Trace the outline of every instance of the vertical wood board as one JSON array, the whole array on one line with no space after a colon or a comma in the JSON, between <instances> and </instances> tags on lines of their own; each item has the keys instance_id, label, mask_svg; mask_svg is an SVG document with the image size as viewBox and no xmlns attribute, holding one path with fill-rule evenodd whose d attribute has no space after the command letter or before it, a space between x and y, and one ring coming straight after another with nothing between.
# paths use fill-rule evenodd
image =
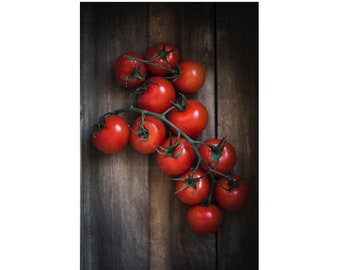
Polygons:
<instances>
[{"instance_id":1,"label":"vertical wood board","mask_svg":"<svg viewBox=\"0 0 340 270\"><path fill-rule=\"evenodd\" d=\"M95 149L91 141L91 127L98 119L100 115L109 111L128 105L128 92L117 83L113 75L113 62L123 52L127 50L138 50L137 39L142 43L147 42L145 35L147 31L146 23L147 11L145 4L136 4L132 5L103 3L82 3L81 18L81 74L82 144L82 199L83 203L82 216L82 234L87 236L82 238L82 247L83 269L146 269L148 265L148 170L147 158L139 154L129 146L116 155L110 155L101 153ZM134 117L128 114L123 115L130 124ZM134 31L131 31L131 25L135 25ZM131 14L127 19L126 13Z\"/></svg>"},{"instance_id":2,"label":"vertical wood board","mask_svg":"<svg viewBox=\"0 0 340 270\"><path fill-rule=\"evenodd\" d=\"M257 196L258 188L258 90L258 3L218 3L216 10L216 41L217 77L217 120L219 124L217 128L219 138L227 136L227 140L234 146L237 154L237 163L232 173L239 175L249 186L251 193L248 204L240 211L233 213L224 212L224 224L218 235L219 239L218 247L219 269L257 269L258 265L257 257L258 211L258 200Z\"/></svg>"}]
</instances>

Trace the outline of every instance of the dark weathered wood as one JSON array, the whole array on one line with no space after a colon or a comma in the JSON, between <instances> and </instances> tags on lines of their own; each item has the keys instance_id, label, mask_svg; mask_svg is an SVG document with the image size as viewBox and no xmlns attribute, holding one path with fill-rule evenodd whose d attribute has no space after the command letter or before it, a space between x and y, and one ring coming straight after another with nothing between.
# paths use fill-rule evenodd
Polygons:
<instances>
[{"instance_id":1,"label":"dark weathered wood","mask_svg":"<svg viewBox=\"0 0 340 270\"><path fill-rule=\"evenodd\" d=\"M81 266L82 270L131 269L213 269L257 269L258 221L258 40L258 3L125 3L81 3L81 79L81 199ZM127 105L129 91L120 86L114 77L112 70L115 58L121 53L127 51L136 51L144 55L149 46L159 41L167 41L178 47L182 60L191 59L199 61L205 66L207 74L206 82L202 89L191 97L199 100L207 107L210 117L208 127L197 139L202 140L217 136L222 137L226 135L237 151L238 161L234 171L246 180L251 190L251 198L245 209L237 213L224 213L224 222L218 233L206 236L195 235L189 228L186 221L187 206L180 202L174 194L175 182L158 168L154 154L150 156L139 154L130 145L115 155L103 154L96 150L91 141L91 127L101 114ZM127 113L123 115L131 124L136 115Z\"/></svg>"},{"instance_id":2,"label":"dark weathered wood","mask_svg":"<svg viewBox=\"0 0 340 270\"><path fill-rule=\"evenodd\" d=\"M146 44L147 22L147 8L144 4L104 3L81 3L81 101L82 117L81 121L82 135L81 139L82 147L82 244L82 269L147 269L149 264L148 233L148 201L148 161L147 157L140 155L129 146L116 155L103 154L96 150L91 142L91 127L98 119L100 115L114 109L128 105L128 91L118 85L113 75L113 63L118 55L128 50L140 51L141 44ZM123 115L130 123L133 119L133 115Z\"/></svg>"},{"instance_id":3,"label":"dark weathered wood","mask_svg":"<svg viewBox=\"0 0 340 270\"><path fill-rule=\"evenodd\" d=\"M213 3L180 3L178 6L177 24L179 28L177 32L180 38L178 45L177 45L181 54L181 60L191 59L200 62L205 67L206 73L206 80L204 86L196 93L190 97L194 98L202 102L209 112L209 121L208 126L204 132L197 138L203 140L215 136L215 80L214 75L215 71L214 58L214 7ZM172 223L174 236L171 240L173 269L209 269L213 270L216 266L216 239L214 234L207 236L200 236L192 232L187 224L186 217L186 212L190 208L181 202L176 198L172 204L172 215L173 219Z\"/></svg>"},{"instance_id":4,"label":"dark weathered wood","mask_svg":"<svg viewBox=\"0 0 340 270\"><path fill-rule=\"evenodd\" d=\"M172 222L172 205L174 200L173 189L173 184L168 175L161 171L157 165L155 155L151 155L149 161L149 170L150 204L150 219L149 223L150 227L150 269L152 270L165 269L163 270L172 269L172 249L170 244L173 237ZM172 3L165 3L161 4L157 3L149 3L149 46L161 41L172 43L175 47L178 43L176 27L176 4Z\"/></svg>"},{"instance_id":5,"label":"dark weathered wood","mask_svg":"<svg viewBox=\"0 0 340 270\"><path fill-rule=\"evenodd\" d=\"M258 200L257 196L258 190L258 3L217 3L216 12L216 41L217 77L217 105L218 137L226 137L234 146L238 156L238 160L233 172L241 176L249 185L251 192L250 200L245 209L237 213L224 213L224 226L219 230L218 261L219 269L258 269L258 251L257 247L258 241Z\"/></svg>"},{"instance_id":6,"label":"dark weathered wood","mask_svg":"<svg viewBox=\"0 0 340 270\"><path fill-rule=\"evenodd\" d=\"M171 183L169 177L163 173L156 167L151 165L156 161L151 156L150 161L150 232L150 269L214 269L216 263L215 236L200 237L191 232L186 223L186 212L188 207L179 201L174 194L174 183ZM159 41L167 41L178 47L181 59L193 59L199 61L206 67L207 77L206 82L199 94L193 96L205 104L211 116L208 127L202 136L210 137L214 135L215 121L214 112L215 105L214 80L214 51L213 4L209 4L157 3L151 3L149 10L149 45Z\"/></svg>"}]
</instances>

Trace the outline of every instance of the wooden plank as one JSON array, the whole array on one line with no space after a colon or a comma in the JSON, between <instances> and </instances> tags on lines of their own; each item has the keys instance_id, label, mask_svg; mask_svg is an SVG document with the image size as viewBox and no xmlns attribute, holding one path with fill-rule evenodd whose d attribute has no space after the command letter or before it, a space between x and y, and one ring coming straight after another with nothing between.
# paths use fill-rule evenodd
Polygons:
<instances>
[{"instance_id":1,"label":"wooden plank","mask_svg":"<svg viewBox=\"0 0 340 270\"><path fill-rule=\"evenodd\" d=\"M169 176L160 173L158 168L151 166L155 162L151 157L150 164L150 234L150 269L215 269L216 261L215 236L198 236L191 231L186 222L186 212L188 207L179 201L174 194L174 183L170 183ZM214 114L215 104L214 81L214 57L213 8L213 4L162 3L150 3L149 14L149 27L150 45L159 41L168 41L179 48L181 60L190 59L199 61L206 67L207 75L206 83L199 93L192 96L205 104L211 116L208 127L202 136L209 137L214 136L215 119Z\"/></svg>"},{"instance_id":2,"label":"wooden plank","mask_svg":"<svg viewBox=\"0 0 340 270\"><path fill-rule=\"evenodd\" d=\"M148 256L148 174L147 157L140 155L129 146L119 153L112 155L103 154L96 150L91 142L91 127L98 119L99 115L115 109L128 105L128 92L119 85L114 78L112 70L114 61L119 54L128 50L140 51L140 44L146 44L147 20L147 9L145 4L99 3L81 3L81 132L81 151L82 161L81 165L82 191L81 265L83 269L148 269ZM131 123L134 115L122 114Z\"/></svg>"},{"instance_id":3,"label":"wooden plank","mask_svg":"<svg viewBox=\"0 0 340 270\"><path fill-rule=\"evenodd\" d=\"M188 207L179 201L174 194L174 183L170 183L168 176L159 173L159 169L150 167L150 227L151 235L150 260L152 269L214 269L216 264L215 237L211 236L200 237L193 233L189 228L186 222L186 212ZM213 26L212 22L213 4L150 3L150 12L149 27L150 45L158 41L168 41L178 47L181 59L193 59L201 62L207 68L207 80L203 89L198 94L191 96L201 101L206 105L211 117L208 127L202 136L210 137L214 131L214 110L215 106L214 81L214 57L212 57L214 48L213 41ZM169 199L164 201L164 197ZM160 200L164 203L159 204Z\"/></svg>"},{"instance_id":4,"label":"wooden plank","mask_svg":"<svg viewBox=\"0 0 340 270\"><path fill-rule=\"evenodd\" d=\"M215 136L215 81L214 75L215 71L214 56L214 7L213 3L183 3L181 6L178 20L179 24L178 32L180 36L180 42L179 49L183 56L181 60L190 59L195 60L201 63L205 68L207 77L204 85L199 91L191 97L200 101L205 105L209 113L209 122L207 128L197 139L202 140ZM191 231L186 221L186 212L190 208L177 200L173 205L172 213L178 216L178 222L173 224L177 234L172 240L173 259L174 263L174 269L216 269L216 238L214 234L206 236L200 236Z\"/></svg>"},{"instance_id":5,"label":"wooden plank","mask_svg":"<svg viewBox=\"0 0 340 270\"><path fill-rule=\"evenodd\" d=\"M238 155L238 159L234 172L242 177L249 185L251 192L250 201L244 209L236 213L230 213L224 212L224 221L223 226L218 235L218 263L219 269L258 269L258 145L258 3L216 3L216 48L217 70L217 105L218 133L219 137L227 136L228 140L233 144Z\"/></svg>"},{"instance_id":6,"label":"wooden plank","mask_svg":"<svg viewBox=\"0 0 340 270\"><path fill-rule=\"evenodd\" d=\"M171 227L171 218L172 214L171 206L174 200L173 187L169 176L160 170L157 164L155 155L151 155L149 159L149 184L150 200L149 204L150 218L149 222L150 234L150 269L153 270L163 269L165 270L172 269L171 246L170 247L171 238L173 237ZM159 42L168 42L175 46L178 44L178 40L176 30L176 5L172 3L149 3L149 27L148 31L149 35L149 46Z\"/></svg>"}]
</instances>

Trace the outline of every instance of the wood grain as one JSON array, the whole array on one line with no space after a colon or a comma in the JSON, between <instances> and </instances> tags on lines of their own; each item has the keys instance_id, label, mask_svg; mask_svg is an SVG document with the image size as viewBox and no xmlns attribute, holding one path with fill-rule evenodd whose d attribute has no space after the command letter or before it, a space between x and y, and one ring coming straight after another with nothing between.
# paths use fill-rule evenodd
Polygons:
<instances>
[{"instance_id":1,"label":"wood grain","mask_svg":"<svg viewBox=\"0 0 340 270\"><path fill-rule=\"evenodd\" d=\"M82 234L87 237L82 237L82 269L147 269L149 261L148 244L148 210L148 161L147 157L140 155L129 146L118 154L114 155L103 154L95 150L90 140L91 127L102 113L128 105L128 92L117 84L113 76L113 64L116 57L127 50L139 50L136 39L144 45L147 41L145 35L147 30L146 18L147 10L145 5L135 4L134 5L101 3L82 3L81 18L81 74L82 136L81 140L82 144ZM130 123L133 115L123 115ZM131 31L131 25L135 25L134 31Z\"/></svg>"},{"instance_id":2,"label":"wood grain","mask_svg":"<svg viewBox=\"0 0 340 270\"><path fill-rule=\"evenodd\" d=\"M149 159L149 176L150 198L149 204L150 208L150 218L149 222L150 230L150 269L153 270L163 269L165 270L172 269L172 249L170 244L173 236L172 225L172 206L174 199L173 190L173 186L169 176L160 170L160 169L157 165L155 155L151 155ZM149 41L148 45L151 46L158 42L168 42L175 46L178 42L176 32L176 4L170 3L158 4L160 3L149 3Z\"/></svg>"},{"instance_id":3,"label":"wood grain","mask_svg":"<svg viewBox=\"0 0 340 270\"><path fill-rule=\"evenodd\" d=\"M197 139L202 140L215 136L215 80L214 76L215 72L214 57L214 5L211 3L180 3L178 9L178 19L177 23L178 27L178 34L180 38L178 45L182 60L190 59L198 61L205 67L206 73L206 80L204 85L196 94L189 96L202 102L209 112L209 122L206 129ZM176 218L172 225L176 237L172 237L172 253L173 269L215 269L216 265L216 238L214 234L207 236L200 236L192 232L187 224L186 217L186 213L189 207L185 205L177 199L172 203L172 215Z\"/></svg>"},{"instance_id":4,"label":"wood grain","mask_svg":"<svg viewBox=\"0 0 340 270\"><path fill-rule=\"evenodd\" d=\"M145 3L92 3L81 2L80 7L80 32L81 142L81 270L144 269L162 270L177 269L232 269L258 269L258 61L258 3L182 3L178 2L160 3L155 2ZM195 235L189 228L186 222L187 206L180 202L174 194L174 182L158 168L154 154L149 156L137 153L130 145L115 155L103 154L96 150L91 141L91 128L101 114L127 105L129 92L117 83L113 75L112 69L115 58L124 51L135 51L144 55L150 45L160 41L170 42L179 49L181 60L192 59L201 62L206 69L207 77L203 88L191 97L199 100L208 108L209 122L207 129L197 138L201 141L215 136L222 137L226 135L237 151L238 159L234 172L243 177L251 188L251 198L245 209L237 213L224 213L224 222L218 233L206 236ZM123 117L131 124L136 114L124 113Z\"/></svg>"},{"instance_id":5,"label":"wood grain","mask_svg":"<svg viewBox=\"0 0 340 270\"><path fill-rule=\"evenodd\" d=\"M241 3L218 3L216 10L216 41L217 77L217 107L218 135L221 139L224 135L234 145L238 158L233 173L240 175L247 183L251 190L251 198L246 208L242 211L235 213L224 213L224 226L219 232L218 259L220 269L257 269L258 265L257 256L258 206L257 207L258 177L258 72L258 3L239 4Z\"/></svg>"}]
</instances>

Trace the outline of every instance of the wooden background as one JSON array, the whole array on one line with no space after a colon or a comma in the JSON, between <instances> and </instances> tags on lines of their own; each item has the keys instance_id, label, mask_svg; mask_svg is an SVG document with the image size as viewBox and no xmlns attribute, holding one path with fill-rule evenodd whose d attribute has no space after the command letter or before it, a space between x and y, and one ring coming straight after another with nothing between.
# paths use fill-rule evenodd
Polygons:
<instances>
[{"instance_id":1,"label":"wooden background","mask_svg":"<svg viewBox=\"0 0 340 270\"><path fill-rule=\"evenodd\" d=\"M81 86L81 270L128 269L150 269L154 270L181 269L185 270L214 269L258 269L258 3L84 3L80 3ZM243 210L236 213L225 212L222 226L216 234L201 236L194 234L187 225L185 217L188 207L179 201L174 194L174 182L157 167L154 154L149 156L138 153L129 145L120 153L112 155L103 154L96 150L91 141L91 128L101 114L127 105L129 92L117 83L113 74L113 64L118 55L127 51L135 51L144 55L150 45L159 41L168 41L178 48L182 59L193 59L201 62L207 70L207 79L203 88L192 97L204 102L210 114L208 127L198 139L204 140L213 137L226 137L235 147L238 157L234 173L239 174L249 184L251 195L249 202ZM137 115L122 114L130 124Z\"/></svg>"}]
</instances>

